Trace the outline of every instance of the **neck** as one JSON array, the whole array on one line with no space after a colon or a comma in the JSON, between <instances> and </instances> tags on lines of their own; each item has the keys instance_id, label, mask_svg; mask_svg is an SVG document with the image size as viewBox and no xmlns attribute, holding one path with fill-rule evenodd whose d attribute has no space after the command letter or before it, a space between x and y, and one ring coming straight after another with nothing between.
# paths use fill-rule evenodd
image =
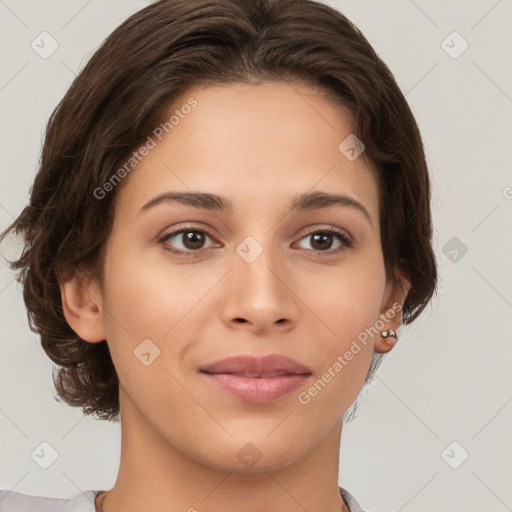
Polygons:
<instances>
[{"instance_id":1,"label":"neck","mask_svg":"<svg viewBox=\"0 0 512 512\"><path fill-rule=\"evenodd\" d=\"M257 471L253 468L244 472L238 469L228 470L204 464L189 457L161 437L142 417L135 406L125 396L121 408L121 455L119 471L114 487L105 495L102 504L102 512L137 512L141 510L151 510L155 512L168 512L181 511L198 512L218 510L225 512L253 512L257 511L302 512L306 510L321 510L327 512L350 512L340 495L338 485L339 454L342 425L341 420L314 450L298 461L278 469Z\"/></svg>"}]
</instances>

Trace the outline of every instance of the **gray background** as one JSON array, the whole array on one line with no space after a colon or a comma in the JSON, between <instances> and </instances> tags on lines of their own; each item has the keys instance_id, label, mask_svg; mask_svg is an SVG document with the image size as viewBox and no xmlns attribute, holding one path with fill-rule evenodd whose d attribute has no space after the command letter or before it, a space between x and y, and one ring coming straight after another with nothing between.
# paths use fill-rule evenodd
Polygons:
<instances>
[{"instance_id":1,"label":"gray background","mask_svg":"<svg viewBox=\"0 0 512 512\"><path fill-rule=\"evenodd\" d=\"M510 145L512 141L511 0L446 1L408 0L342 0L329 2L356 23L394 73L411 106L422 131L433 180L433 203L436 251L440 268L439 294L430 307L412 326L403 328L400 341L380 369L355 420L345 426L342 438L340 482L369 511L512 511L512 448L510 438L512 418L511 335L512 281L510 273L512 185ZM55 402L51 377L52 365L41 349L37 336L28 329L21 291L3 260L0 269L0 488L36 495L69 497L87 489L107 489L114 484L119 462L120 426L83 417L81 411ZM50 1L0 0L1 73L0 78L0 151L1 155L0 228L4 228L23 210L36 169L46 120L78 72L101 42L123 19L148 3L134 0L54 0ZM30 45L45 30L59 43L56 51L44 60ZM58 454L58 459L45 470L30 455L46 440ZM2 247L7 256L16 248L9 242Z\"/></svg>"}]
</instances>

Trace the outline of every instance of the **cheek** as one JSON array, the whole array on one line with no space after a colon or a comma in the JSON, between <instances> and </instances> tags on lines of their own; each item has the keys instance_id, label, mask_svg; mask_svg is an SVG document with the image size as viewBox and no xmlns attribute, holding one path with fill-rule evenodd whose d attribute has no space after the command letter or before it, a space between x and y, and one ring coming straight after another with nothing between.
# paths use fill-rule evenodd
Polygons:
<instances>
[{"instance_id":1,"label":"cheek","mask_svg":"<svg viewBox=\"0 0 512 512\"><path fill-rule=\"evenodd\" d=\"M202 301L206 291L214 287L219 278L216 272L197 272L185 271L177 265L171 265L165 257L149 259L135 249L128 249L125 244L117 244L117 248L110 252L105 262L105 315L104 320L107 337L114 359L117 352L118 360L133 352L143 340L150 339L164 355L172 348L172 352L179 352L184 349L181 340L198 338L202 327L200 319L209 318L204 309L208 301Z\"/></svg>"},{"instance_id":2,"label":"cheek","mask_svg":"<svg viewBox=\"0 0 512 512\"><path fill-rule=\"evenodd\" d=\"M339 268L337 272L315 277L315 286L309 286L307 294L307 303L312 312L316 314L314 336L315 334L319 366L322 368L320 377L329 389L318 402L326 406L328 400L344 401L343 407L350 405L359 392L367 373L373 352L375 336L377 332L375 325L379 318L382 298L385 288L385 273L382 261L375 257L375 260L360 261L350 266ZM315 388L322 389L323 384L319 383ZM311 393L316 396L316 391L312 388ZM333 398L334 394L340 398Z\"/></svg>"},{"instance_id":3,"label":"cheek","mask_svg":"<svg viewBox=\"0 0 512 512\"><path fill-rule=\"evenodd\" d=\"M154 325L155 315L162 311L168 306L168 298L176 295L176 291L171 285L173 278L166 269L156 267L150 262L145 261L139 250L130 247L119 239L114 238L105 262L105 299L106 307L118 323L132 327L141 334L140 330L144 330L147 325ZM172 315L172 309L168 308L167 314ZM183 294L183 289L178 291ZM115 327L110 321L111 327Z\"/></svg>"},{"instance_id":4,"label":"cheek","mask_svg":"<svg viewBox=\"0 0 512 512\"><path fill-rule=\"evenodd\" d=\"M319 318L320 327L325 336L327 347L333 350L338 350L355 338L378 320L384 291L386 285L384 267L377 258L374 262L362 260L355 264L341 267L334 272L319 274L315 276L311 283L305 282L303 296L307 298L307 303L311 310Z\"/></svg>"},{"instance_id":5,"label":"cheek","mask_svg":"<svg viewBox=\"0 0 512 512\"><path fill-rule=\"evenodd\" d=\"M324 292L320 292L318 288L308 294L308 304L312 305L311 309L318 312L321 322L316 320L310 331L315 338L315 353L317 373L314 380L306 387L302 388L297 398L309 418L324 417L326 425L332 425L353 403L360 391L366 377L373 353L375 331L371 329L379 318L381 292L384 288L384 280L376 273L369 272L365 275L353 272L338 277L345 279L325 283Z\"/></svg>"}]
</instances>

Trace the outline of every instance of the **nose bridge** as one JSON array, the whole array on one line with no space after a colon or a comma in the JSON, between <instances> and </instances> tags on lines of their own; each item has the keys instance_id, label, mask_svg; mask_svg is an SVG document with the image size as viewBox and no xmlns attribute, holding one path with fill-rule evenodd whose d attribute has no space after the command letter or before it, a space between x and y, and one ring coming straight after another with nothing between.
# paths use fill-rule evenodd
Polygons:
<instances>
[{"instance_id":1,"label":"nose bridge","mask_svg":"<svg viewBox=\"0 0 512 512\"><path fill-rule=\"evenodd\" d=\"M254 329L260 331L278 324L289 324L295 322L297 313L297 305L293 294L290 290L290 284L286 283L288 274L285 270L286 264L280 256L279 249L272 243L272 234L258 236L259 240L254 236L248 236L236 246L233 262L233 269L230 276L229 287L223 313L224 320L231 323L248 323Z\"/></svg>"},{"instance_id":2,"label":"nose bridge","mask_svg":"<svg viewBox=\"0 0 512 512\"><path fill-rule=\"evenodd\" d=\"M259 297L263 301L272 301L283 295L282 284L280 280L276 277L276 274L284 274L283 269L283 262L279 260L279 256L277 248L273 245L271 233L266 235L258 237L260 241L252 236L248 236L236 247L236 251L237 256L234 262L234 271L236 278L242 286L242 292L246 288L245 292L241 295L247 297L251 296L253 301Z\"/></svg>"}]
</instances>

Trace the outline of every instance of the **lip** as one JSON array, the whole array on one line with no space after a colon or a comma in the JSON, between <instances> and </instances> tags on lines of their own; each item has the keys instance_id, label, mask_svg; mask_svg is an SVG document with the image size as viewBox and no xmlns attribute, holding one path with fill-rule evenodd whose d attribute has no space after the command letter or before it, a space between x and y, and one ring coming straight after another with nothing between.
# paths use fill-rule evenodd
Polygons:
<instances>
[{"instance_id":1,"label":"lip","mask_svg":"<svg viewBox=\"0 0 512 512\"><path fill-rule=\"evenodd\" d=\"M308 367L285 356L277 354L270 354L263 356L239 355L220 360L201 368L201 372L209 382L226 392L244 401L255 403L265 403L274 401L300 388L310 376L311 372Z\"/></svg>"},{"instance_id":2,"label":"lip","mask_svg":"<svg viewBox=\"0 0 512 512\"><path fill-rule=\"evenodd\" d=\"M265 373L284 372L297 375L311 373L310 369L306 366L285 356L278 354L269 354L264 356L244 355L240 355L229 357L201 367L201 371L214 374L225 373L233 374L248 373Z\"/></svg>"}]
</instances>

